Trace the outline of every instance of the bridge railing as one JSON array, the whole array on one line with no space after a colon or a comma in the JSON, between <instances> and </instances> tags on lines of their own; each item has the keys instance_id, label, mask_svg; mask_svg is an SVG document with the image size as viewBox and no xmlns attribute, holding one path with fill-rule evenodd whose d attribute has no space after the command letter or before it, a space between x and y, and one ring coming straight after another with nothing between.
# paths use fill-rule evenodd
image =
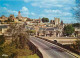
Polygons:
<instances>
[{"instance_id":1,"label":"bridge railing","mask_svg":"<svg viewBox=\"0 0 80 58\"><path fill-rule=\"evenodd\" d=\"M36 36L34 37L36 37L44 40L54 44L66 49L67 49L66 51L65 49L66 53L68 49L70 51L79 55L79 52L76 51L68 46L65 46L61 44L50 40L43 38ZM76 57L76 56L70 53L72 55ZM70 52L68 52L68 53L69 53Z\"/></svg>"},{"instance_id":2,"label":"bridge railing","mask_svg":"<svg viewBox=\"0 0 80 58\"><path fill-rule=\"evenodd\" d=\"M42 54L36 46L29 40L28 39L28 44L30 48L33 52L34 53L35 53L41 58L43 58L43 55Z\"/></svg>"}]
</instances>

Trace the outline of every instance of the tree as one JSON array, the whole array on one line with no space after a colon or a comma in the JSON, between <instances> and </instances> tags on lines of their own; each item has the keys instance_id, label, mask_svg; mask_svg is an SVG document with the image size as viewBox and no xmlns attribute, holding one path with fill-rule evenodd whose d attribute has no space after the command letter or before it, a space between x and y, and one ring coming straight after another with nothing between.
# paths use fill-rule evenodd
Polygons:
<instances>
[{"instance_id":1,"label":"tree","mask_svg":"<svg viewBox=\"0 0 80 58\"><path fill-rule=\"evenodd\" d=\"M5 40L4 36L2 35L0 35L0 57L1 57L3 53L2 49L3 49L2 45L4 44Z\"/></svg>"},{"instance_id":2,"label":"tree","mask_svg":"<svg viewBox=\"0 0 80 58\"><path fill-rule=\"evenodd\" d=\"M80 40L77 40L76 42L76 46L79 51L80 49Z\"/></svg>"},{"instance_id":3,"label":"tree","mask_svg":"<svg viewBox=\"0 0 80 58\"><path fill-rule=\"evenodd\" d=\"M71 25L74 27L80 27L80 23L75 23Z\"/></svg>"},{"instance_id":4,"label":"tree","mask_svg":"<svg viewBox=\"0 0 80 58\"><path fill-rule=\"evenodd\" d=\"M1 19L0 22L2 22Z\"/></svg>"},{"instance_id":5,"label":"tree","mask_svg":"<svg viewBox=\"0 0 80 58\"><path fill-rule=\"evenodd\" d=\"M30 52L29 47L27 44L28 43L28 38L29 38L29 36L28 33L24 30L25 29L25 27L23 23L22 25L18 25L18 24L11 24L9 28L7 31L10 34L10 36L12 36L12 42L10 42L10 44L7 44L5 43L5 44L3 44L4 42L2 40L0 40L1 42L0 43L4 45L2 47L0 46L0 56L1 58L4 58L1 56L4 54L8 55L8 58L17 58L17 56L22 54L23 55L25 53L25 55L28 55L28 54L30 55L32 52ZM28 50L25 52L25 50ZM26 53L27 52L27 53Z\"/></svg>"},{"instance_id":6,"label":"tree","mask_svg":"<svg viewBox=\"0 0 80 58\"><path fill-rule=\"evenodd\" d=\"M74 34L75 29L74 31L74 27L71 26L73 25L68 25L64 27L64 34L67 36L72 35L73 32Z\"/></svg>"},{"instance_id":7,"label":"tree","mask_svg":"<svg viewBox=\"0 0 80 58\"><path fill-rule=\"evenodd\" d=\"M5 43L5 39L4 35L0 35L0 57L3 58L5 57L1 55L5 54L8 55L6 58L9 57L7 58L11 57L15 52L16 54L16 49L14 44L10 45L12 44L7 44Z\"/></svg>"},{"instance_id":8,"label":"tree","mask_svg":"<svg viewBox=\"0 0 80 58\"><path fill-rule=\"evenodd\" d=\"M9 32L12 37L12 42L16 44L16 48L24 49L26 45L25 45L27 42L27 40L29 37L28 33L24 30L25 28L24 23L23 25L13 24L11 25L10 26L10 27L8 31L8 34Z\"/></svg>"},{"instance_id":9,"label":"tree","mask_svg":"<svg viewBox=\"0 0 80 58\"><path fill-rule=\"evenodd\" d=\"M76 6L73 11L75 12L73 12L75 17L77 21L77 23L72 25L75 27L80 27L80 0L75 0L76 4ZM80 53L80 40L77 40L76 43L77 44L73 46L77 49L78 47ZM80 39L80 38L79 37L79 39Z\"/></svg>"},{"instance_id":10,"label":"tree","mask_svg":"<svg viewBox=\"0 0 80 58\"><path fill-rule=\"evenodd\" d=\"M75 43L72 44L71 47L80 53L80 40L78 38L75 42Z\"/></svg>"},{"instance_id":11,"label":"tree","mask_svg":"<svg viewBox=\"0 0 80 58\"><path fill-rule=\"evenodd\" d=\"M17 54L18 49L17 51L16 46L16 45L12 43L8 44L4 44L2 48L3 53L2 51L2 53L8 55L8 58L12 58L13 57L14 58L14 56L18 55Z\"/></svg>"},{"instance_id":12,"label":"tree","mask_svg":"<svg viewBox=\"0 0 80 58\"><path fill-rule=\"evenodd\" d=\"M20 25L22 24L11 24L9 28L10 29L6 31L11 34L9 35L12 36L12 43L10 40L10 43L5 43L7 42L6 40L4 44L4 36L0 36L0 58L4 58L6 57L2 56L3 54L8 55L6 58L18 58L18 56L27 56L32 54L33 53L29 48L28 44L28 40L29 36L25 29L25 24ZM35 31L30 31L33 32Z\"/></svg>"},{"instance_id":13,"label":"tree","mask_svg":"<svg viewBox=\"0 0 80 58\"><path fill-rule=\"evenodd\" d=\"M0 35L0 45L4 44L5 40L4 36L2 35Z\"/></svg>"},{"instance_id":14,"label":"tree","mask_svg":"<svg viewBox=\"0 0 80 58\"><path fill-rule=\"evenodd\" d=\"M3 22L8 22L8 20L6 20Z\"/></svg>"},{"instance_id":15,"label":"tree","mask_svg":"<svg viewBox=\"0 0 80 58\"><path fill-rule=\"evenodd\" d=\"M80 0L75 0L76 6L77 7L73 8L73 13L78 23L80 23Z\"/></svg>"},{"instance_id":16,"label":"tree","mask_svg":"<svg viewBox=\"0 0 80 58\"><path fill-rule=\"evenodd\" d=\"M48 18L44 18L43 16L42 21L43 22L49 22L49 19Z\"/></svg>"}]
</instances>

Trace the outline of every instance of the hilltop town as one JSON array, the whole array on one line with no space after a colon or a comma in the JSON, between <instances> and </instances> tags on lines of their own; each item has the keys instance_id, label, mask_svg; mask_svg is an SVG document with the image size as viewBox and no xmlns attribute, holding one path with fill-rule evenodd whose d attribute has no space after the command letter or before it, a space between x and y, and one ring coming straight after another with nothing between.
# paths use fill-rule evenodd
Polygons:
<instances>
[{"instance_id":1,"label":"hilltop town","mask_svg":"<svg viewBox=\"0 0 80 58\"><path fill-rule=\"evenodd\" d=\"M39 38L43 38L45 40L55 43L55 44L60 45L66 47L68 46L68 48L72 49L70 48L74 46L69 46L75 43L77 39L78 40L80 36L80 28L77 26L80 24L76 23L72 24L67 24L65 23L59 18L54 17L54 19L49 21L49 19L44 17L43 18L35 19L31 19L27 17L22 17L20 12L19 10L17 17L13 16L15 15L10 15L9 17L5 17L3 14L0 18L0 35L4 35L6 39L6 41L8 41L12 39L13 38L13 34L16 36L19 36L17 34L19 34L18 30L19 31L22 32L23 35L26 31L27 32L29 36L38 37ZM13 27L11 27L12 24L17 24ZM15 29L17 33L15 34L15 31L14 32L13 32L13 29L14 31ZM12 30L11 32L10 30L11 30ZM77 49L76 51L78 51ZM21 31L22 30L24 31ZM74 48L73 49L74 51Z\"/></svg>"},{"instance_id":2,"label":"hilltop town","mask_svg":"<svg viewBox=\"0 0 80 58\"><path fill-rule=\"evenodd\" d=\"M38 35L44 35L42 33L45 32L46 34L45 34L46 36L49 36L51 34L51 36L53 36L53 37L63 37L66 36L63 33L64 30L63 29L64 29L64 26L71 25L71 24L67 24L63 22L62 20L60 20L60 18L56 18L56 17L54 19L49 21L49 18L48 21L45 22L43 20L45 20L44 16L43 18L39 18L39 19L31 19L27 17L22 17L20 11L18 12L18 16L16 17L14 15L11 15L9 17L5 17L3 14L0 18L0 24L2 26L1 30L2 29L2 33L4 33L4 30L6 30L8 25L10 25L11 23L14 24L14 23L17 23L17 24L23 24L25 22L26 25L26 28L27 30L34 30L36 35L38 34ZM72 35L73 35L73 37L75 37L78 36L80 32L80 29L76 27L75 30L75 32ZM77 35L75 35L76 31L78 34ZM3 25L4 25L4 28ZM44 19L42 20L42 19ZM5 29L3 30L3 29ZM6 29L5 28L6 28ZM39 33L39 34L38 33ZM70 37L70 36L69 37Z\"/></svg>"},{"instance_id":3,"label":"hilltop town","mask_svg":"<svg viewBox=\"0 0 80 58\"><path fill-rule=\"evenodd\" d=\"M0 58L80 58L80 0L0 0Z\"/></svg>"}]
</instances>

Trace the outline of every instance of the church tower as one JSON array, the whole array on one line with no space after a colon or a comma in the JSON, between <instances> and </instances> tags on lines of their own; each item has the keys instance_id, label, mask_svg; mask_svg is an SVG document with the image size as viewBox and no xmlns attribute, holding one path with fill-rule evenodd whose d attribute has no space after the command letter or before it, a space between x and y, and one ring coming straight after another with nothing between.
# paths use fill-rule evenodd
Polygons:
<instances>
[{"instance_id":1,"label":"church tower","mask_svg":"<svg viewBox=\"0 0 80 58\"><path fill-rule=\"evenodd\" d=\"M21 14L19 10L18 14L18 18L21 18Z\"/></svg>"}]
</instances>

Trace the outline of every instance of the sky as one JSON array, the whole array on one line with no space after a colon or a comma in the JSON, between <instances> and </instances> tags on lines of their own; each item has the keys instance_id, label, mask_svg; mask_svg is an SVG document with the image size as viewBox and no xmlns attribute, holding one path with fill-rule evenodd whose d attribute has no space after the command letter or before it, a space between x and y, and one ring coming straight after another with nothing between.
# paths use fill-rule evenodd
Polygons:
<instances>
[{"instance_id":1,"label":"sky","mask_svg":"<svg viewBox=\"0 0 80 58\"><path fill-rule=\"evenodd\" d=\"M75 12L73 12L73 8L75 8L76 2L75 4L75 0L0 0L0 16L4 15L8 17L10 14L14 14L16 18L17 15L18 17L18 11L20 11L22 16L24 17L28 17L34 19L38 19L40 16L40 18L45 17L49 18L50 20L54 20L54 16L55 17L59 18L65 22L63 23L72 23L76 22L76 18L75 20L73 13Z\"/></svg>"}]
</instances>

